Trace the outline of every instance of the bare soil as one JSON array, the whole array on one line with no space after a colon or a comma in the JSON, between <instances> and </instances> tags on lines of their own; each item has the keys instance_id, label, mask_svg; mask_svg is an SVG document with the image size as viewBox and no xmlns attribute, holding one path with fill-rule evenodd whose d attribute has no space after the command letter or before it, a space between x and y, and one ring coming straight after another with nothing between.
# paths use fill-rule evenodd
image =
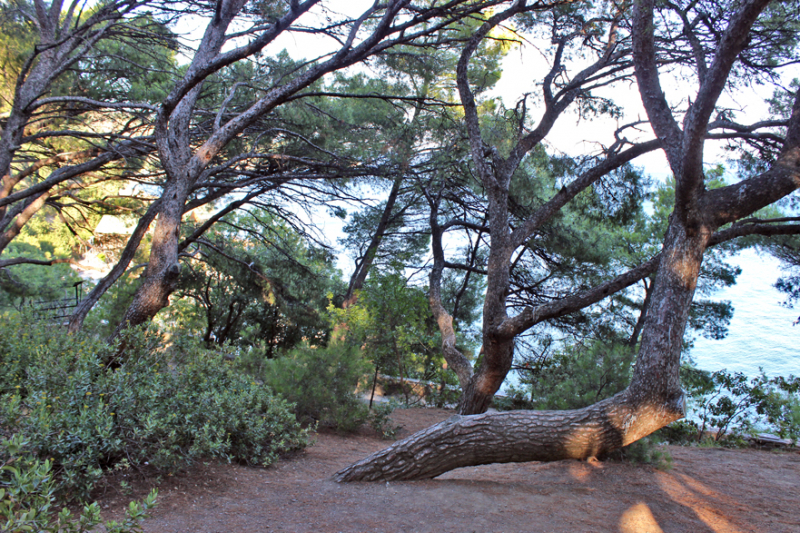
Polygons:
<instances>
[{"instance_id":1,"label":"bare soil","mask_svg":"<svg viewBox=\"0 0 800 533\"><path fill-rule=\"evenodd\" d=\"M144 524L145 531L162 533L295 532L557 532L715 532L800 532L800 453L793 451L736 450L667 446L673 458L673 469L664 472L649 466L614 462L576 461L491 465L457 470L430 481L337 484L330 479L333 472L390 444L365 429L361 434L347 436L319 433L313 446L266 469L216 463L195 465L190 471L163 479L159 487L159 505ZM123 492L116 478L98 498L106 517L119 517L127 500L144 495L155 479L137 479ZM397 409L392 418L403 427L401 438L450 416L451 412L435 409Z\"/></svg>"}]
</instances>

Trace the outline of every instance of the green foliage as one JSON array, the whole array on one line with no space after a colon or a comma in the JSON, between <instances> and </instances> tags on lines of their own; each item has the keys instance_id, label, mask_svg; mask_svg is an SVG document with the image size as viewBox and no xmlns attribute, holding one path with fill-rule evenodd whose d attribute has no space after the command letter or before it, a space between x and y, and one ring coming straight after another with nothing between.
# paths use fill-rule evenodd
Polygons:
<instances>
[{"instance_id":1,"label":"green foliage","mask_svg":"<svg viewBox=\"0 0 800 533\"><path fill-rule=\"evenodd\" d=\"M226 217L222 223L207 233L199 250L182 270L175 302L158 317L178 335L190 334L202 338L207 346L229 344L244 347L257 347L270 359L308 338L321 343L327 340L329 324L325 310L327 292L340 289L339 273L333 266L333 258L327 251L313 246L301 235L268 211L254 209L249 212Z\"/></svg>"},{"instance_id":2,"label":"green foliage","mask_svg":"<svg viewBox=\"0 0 800 533\"><path fill-rule=\"evenodd\" d=\"M358 302L342 310L330 304L329 308L332 324L338 324L344 343L363 352L380 373L396 377L416 379L453 385L457 383L453 374L445 370L444 360L441 354L439 335L429 307L426 292L423 288L409 285L405 277L397 272L385 274L374 272L358 295ZM405 400L407 404L412 401L411 395L406 394ZM463 346L464 351L469 354L472 346ZM471 308L464 304L465 314L471 312Z\"/></svg>"},{"instance_id":3,"label":"green foliage","mask_svg":"<svg viewBox=\"0 0 800 533\"><path fill-rule=\"evenodd\" d=\"M66 264L57 264L50 266L44 266L25 264L21 264L0 269L0 307L20 309L34 301L60 299L66 296L74 296L74 284L80 281L80 277ZM45 240L37 244L20 241L11 242L0 257L4 259L20 256L39 260L50 260L58 257Z\"/></svg>"},{"instance_id":4,"label":"green foliage","mask_svg":"<svg viewBox=\"0 0 800 533\"><path fill-rule=\"evenodd\" d=\"M522 388L516 391L516 400L511 399L511 406L518 405L527 396L532 407L536 409L574 409L588 406L622 391L629 384L631 373L631 366L635 356L634 350L628 346L611 342L585 341L566 348L543 360L533 360L522 364L521 378Z\"/></svg>"},{"instance_id":5,"label":"green foliage","mask_svg":"<svg viewBox=\"0 0 800 533\"><path fill-rule=\"evenodd\" d=\"M399 213L393 215L391 222L387 227L386 232L372 258L372 272L379 271L385 276L397 271L398 265L409 265L422 263L421 259L427 252L429 244L429 235L417 227L410 225L409 216ZM343 229L345 237L341 238L339 243L347 249L364 252L370 242L387 204L383 202L375 206L372 206L352 214L348 223Z\"/></svg>"},{"instance_id":6,"label":"green foliage","mask_svg":"<svg viewBox=\"0 0 800 533\"><path fill-rule=\"evenodd\" d=\"M74 519L69 509L65 508L56 514L54 504L56 489L53 477L51 460L42 461L28 452L30 447L20 434L8 439L3 439L0 443L0 525L4 531L13 532L35 531L51 533L80 533L92 531L101 523L99 504L95 503L85 506L79 516ZM139 524L147 515L147 510L155 506L157 492L154 488L142 502L131 502L123 522L108 521L104 525L106 533L134 533L143 531Z\"/></svg>"},{"instance_id":7,"label":"green foliage","mask_svg":"<svg viewBox=\"0 0 800 533\"><path fill-rule=\"evenodd\" d=\"M800 433L800 379L791 376L787 379L782 377L768 378L764 373L751 379L739 372L731 373L724 370L712 372L700 370L690 365L683 365L682 370L682 382L689 392L690 404L699 422L688 422L696 428L694 440L699 441L709 437L718 443L735 443L750 434L766 430L797 443Z\"/></svg>"},{"instance_id":8,"label":"green foliage","mask_svg":"<svg viewBox=\"0 0 800 533\"><path fill-rule=\"evenodd\" d=\"M397 407L397 405L393 399L388 402L383 402L374 404L370 414L369 423L373 430L380 435L383 439L392 440L396 438L398 431L403 427L393 423L390 416Z\"/></svg>"},{"instance_id":9,"label":"green foliage","mask_svg":"<svg viewBox=\"0 0 800 533\"><path fill-rule=\"evenodd\" d=\"M307 442L307 433L300 428L285 401L277 398L266 388L238 372L219 354L193 346L180 364L172 364L169 353L156 350L160 339L142 332L133 332L124 339L128 355L126 362L116 369L106 368L102 362L110 359L116 348L97 340L70 337L60 330L24 326L21 315L5 315L0 328L0 425L5 432L23 434L30 454L52 460L56 490L72 497L85 498L105 470L126 459L132 465L151 465L158 469L171 470L201 457L218 457L231 461L264 465L273 463L280 453L302 448Z\"/></svg>"},{"instance_id":10,"label":"green foliage","mask_svg":"<svg viewBox=\"0 0 800 533\"><path fill-rule=\"evenodd\" d=\"M355 393L371 369L358 349L335 343L326 348L304 345L291 350L282 356L264 362L263 378L265 383L277 393L286 398L295 405L294 410L299 420L344 432L356 430L368 420L369 410Z\"/></svg>"},{"instance_id":11,"label":"green foliage","mask_svg":"<svg viewBox=\"0 0 800 533\"><path fill-rule=\"evenodd\" d=\"M669 443L681 445L687 445L696 442L698 435L696 423L685 419L681 419L670 424L658 430L653 435Z\"/></svg>"},{"instance_id":12,"label":"green foliage","mask_svg":"<svg viewBox=\"0 0 800 533\"><path fill-rule=\"evenodd\" d=\"M118 279L100 299L87 316L82 331L85 335L93 335L99 338L108 338L113 332L124 316L130 304L137 289L143 280L140 276L142 268L129 270Z\"/></svg>"},{"instance_id":13,"label":"green foliage","mask_svg":"<svg viewBox=\"0 0 800 533\"><path fill-rule=\"evenodd\" d=\"M609 454L609 458L613 460L638 464L649 464L660 470L665 471L671 470L673 465L673 459L670 453L663 449L658 443L655 436L649 436L638 440Z\"/></svg>"},{"instance_id":14,"label":"green foliage","mask_svg":"<svg viewBox=\"0 0 800 533\"><path fill-rule=\"evenodd\" d=\"M34 26L30 21L26 20L25 16L9 2L3 2L0 6L0 66L0 112L8 113L11 109L16 83L16 79L19 74L27 56L32 50L36 40L36 34Z\"/></svg>"},{"instance_id":15,"label":"green foliage","mask_svg":"<svg viewBox=\"0 0 800 533\"><path fill-rule=\"evenodd\" d=\"M178 45L176 37L165 24L157 22L151 14L145 14L128 21L123 31L115 31L114 38L101 40L93 51L80 61L56 87L55 92L76 93L99 100L159 103L167 96L177 76L177 55Z\"/></svg>"}]
</instances>

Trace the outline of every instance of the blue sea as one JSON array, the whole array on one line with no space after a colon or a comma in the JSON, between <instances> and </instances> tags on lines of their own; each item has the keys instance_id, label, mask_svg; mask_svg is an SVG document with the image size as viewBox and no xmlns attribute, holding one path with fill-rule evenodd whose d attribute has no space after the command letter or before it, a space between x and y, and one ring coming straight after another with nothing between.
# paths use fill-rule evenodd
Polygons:
<instances>
[{"instance_id":1,"label":"blue sea","mask_svg":"<svg viewBox=\"0 0 800 533\"><path fill-rule=\"evenodd\" d=\"M735 310L727 337L722 340L709 340L698 336L689 354L700 368L710 370L726 369L733 372L741 372L751 377L758 374L761 367L768 376L800 376L800 325L793 326L792 322L800 316L800 305L791 308L781 305L787 298L772 286L781 274L779 261L771 256L747 249L730 260L743 270L735 285L716 292L710 297L721 300L730 300Z\"/></svg>"},{"instance_id":2,"label":"blue sea","mask_svg":"<svg viewBox=\"0 0 800 533\"><path fill-rule=\"evenodd\" d=\"M780 261L771 256L751 250L746 250L729 259L730 263L739 266L742 270L735 285L718 291L708 297L717 300L730 300L735 311L730 323L728 335L723 340L711 340L698 336L688 354L699 368L711 371L726 369L731 372L741 372L750 378L759 375L762 369L767 376L800 376L800 324L793 327L792 322L800 316L800 304L793 309L783 305L787 298L775 288L774 284L781 275ZM505 379L504 390L510 385L519 386L519 377L513 372Z\"/></svg>"}]
</instances>

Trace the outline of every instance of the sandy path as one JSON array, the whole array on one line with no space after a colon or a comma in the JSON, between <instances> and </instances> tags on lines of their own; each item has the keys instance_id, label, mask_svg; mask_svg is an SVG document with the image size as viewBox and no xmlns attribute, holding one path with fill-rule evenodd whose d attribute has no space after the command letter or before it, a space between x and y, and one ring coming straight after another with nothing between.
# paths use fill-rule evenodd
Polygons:
<instances>
[{"instance_id":1,"label":"sandy path","mask_svg":"<svg viewBox=\"0 0 800 533\"><path fill-rule=\"evenodd\" d=\"M667 473L642 465L569 461L485 466L456 470L434 480L411 482L334 484L329 478L336 470L388 444L366 434L353 436L318 435L316 444L300 455L265 469L215 464L198 466L191 473L169 478L161 486L158 507L144 526L147 531L163 533L293 532L566 532L793 532L800 532L800 457L799 453L669 447L675 467ZM441 410L397 410L395 419L406 428L401 437L451 415ZM123 497L119 495L100 502L116 515Z\"/></svg>"}]
</instances>

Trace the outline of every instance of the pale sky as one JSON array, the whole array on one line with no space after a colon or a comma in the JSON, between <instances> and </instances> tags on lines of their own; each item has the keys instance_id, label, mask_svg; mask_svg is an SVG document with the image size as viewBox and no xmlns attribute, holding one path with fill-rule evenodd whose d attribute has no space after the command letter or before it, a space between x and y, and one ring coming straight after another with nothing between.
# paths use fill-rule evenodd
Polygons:
<instances>
[{"instance_id":1,"label":"pale sky","mask_svg":"<svg viewBox=\"0 0 800 533\"><path fill-rule=\"evenodd\" d=\"M591 120L579 120L575 113L568 112L559 118L545 141L549 150L575 156L583 154L596 153L599 149L598 143L608 146L613 140L613 132L619 125L646 118L635 84L619 85L605 91L623 110L623 119L598 118ZM490 95L500 97L507 108L513 108L521 95L527 92L536 94L540 90L537 85L549 69L547 59L537 45L545 50L547 43L528 42L511 50L503 62L503 75ZM266 54L276 54L286 48L293 58L313 58L338 49L339 42L325 36L286 32L267 48ZM729 95L722 97L728 107L739 109L744 113L742 121L766 118L766 107L761 96L751 90L738 94L735 102ZM635 160L633 164L643 168L653 178L663 180L671 174L663 153L659 150ZM665 91L672 101L679 101L696 92L696 86L687 86L686 82L663 76L662 81ZM328 3L352 16L357 16L372 5L372 0L341 0ZM318 220L323 226L322 230L334 246L341 233L342 221L325 216ZM706 159L713 164L725 162L727 155L711 142L706 144ZM205 23L196 19L183 27L194 29L190 38L200 38ZM321 16L322 8L318 6L301 18L299 22L311 24ZM653 138L649 126L644 125L640 139ZM347 271L352 269L351 260L340 260L340 268ZM630 131L626 135L633 140L634 133ZM537 116L534 110L530 116Z\"/></svg>"}]
</instances>

